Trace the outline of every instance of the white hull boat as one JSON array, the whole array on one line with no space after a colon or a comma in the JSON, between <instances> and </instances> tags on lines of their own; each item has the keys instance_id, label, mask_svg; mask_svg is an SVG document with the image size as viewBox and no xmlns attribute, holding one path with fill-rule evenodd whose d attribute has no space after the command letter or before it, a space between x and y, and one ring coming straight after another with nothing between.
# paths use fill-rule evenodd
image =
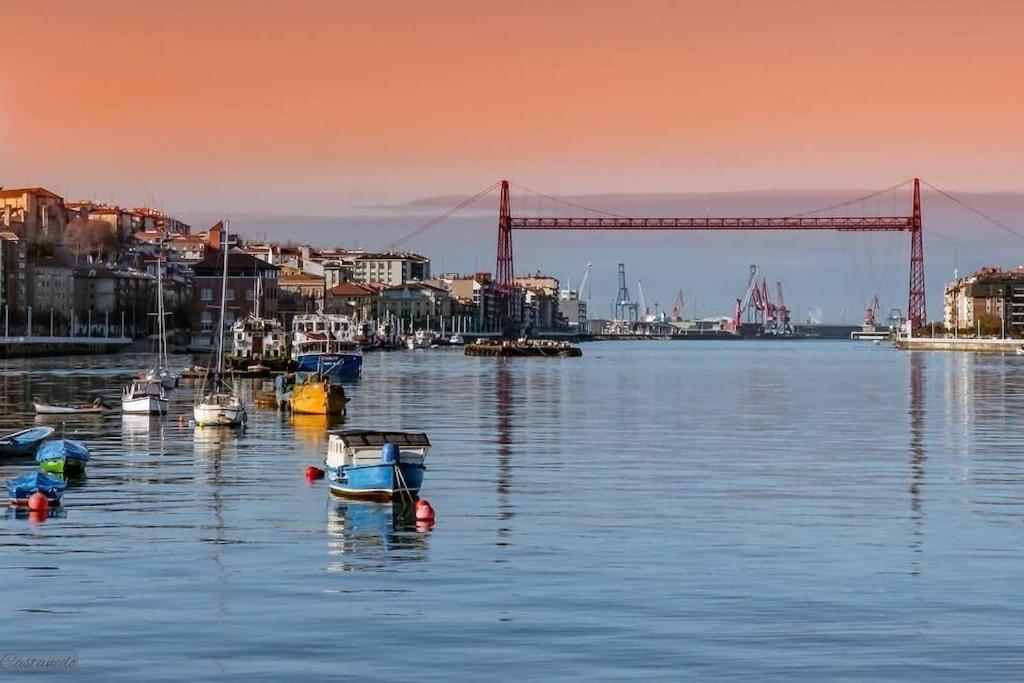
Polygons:
<instances>
[{"instance_id":1,"label":"white hull boat","mask_svg":"<svg viewBox=\"0 0 1024 683\"><path fill-rule=\"evenodd\" d=\"M36 414L43 415L86 414L101 414L110 408L101 399L98 399L92 403L88 404L46 403L39 400L34 400L33 405Z\"/></svg>"},{"instance_id":2,"label":"white hull boat","mask_svg":"<svg viewBox=\"0 0 1024 683\"><path fill-rule=\"evenodd\" d=\"M195 404L193 410L194 420L199 427L214 426L227 426L231 427L243 425L247 420L247 414L244 405L238 397L232 394L224 393L217 393L204 395L199 403Z\"/></svg>"},{"instance_id":3,"label":"white hull boat","mask_svg":"<svg viewBox=\"0 0 1024 683\"><path fill-rule=\"evenodd\" d=\"M122 412L128 414L162 415L168 413L169 401L166 396L162 385L158 382L148 382L144 380L137 380L125 387L122 396Z\"/></svg>"}]
</instances>

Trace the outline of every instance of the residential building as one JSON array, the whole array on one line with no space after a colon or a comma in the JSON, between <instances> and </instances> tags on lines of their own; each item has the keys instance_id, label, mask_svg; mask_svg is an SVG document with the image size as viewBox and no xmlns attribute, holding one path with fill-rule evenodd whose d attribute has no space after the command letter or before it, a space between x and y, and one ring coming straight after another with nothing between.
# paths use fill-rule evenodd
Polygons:
<instances>
[{"instance_id":1,"label":"residential building","mask_svg":"<svg viewBox=\"0 0 1024 683\"><path fill-rule=\"evenodd\" d=\"M338 313L350 316L354 320L358 322L367 321L377 317L377 306L381 287L370 284L343 282L328 289L324 309L328 313Z\"/></svg>"},{"instance_id":2,"label":"residential building","mask_svg":"<svg viewBox=\"0 0 1024 683\"><path fill-rule=\"evenodd\" d=\"M29 243L41 242L59 243L63 241L64 233L68 220L67 210L62 197L41 187L31 188L0 189L0 216L2 216L3 229L11 231Z\"/></svg>"},{"instance_id":3,"label":"residential building","mask_svg":"<svg viewBox=\"0 0 1024 683\"><path fill-rule=\"evenodd\" d=\"M960 330L981 330L983 334L1000 334L1004 331L1015 336L1024 335L1024 266L1011 271L989 267L948 283L945 289L944 302L944 325L947 331Z\"/></svg>"},{"instance_id":4,"label":"residential building","mask_svg":"<svg viewBox=\"0 0 1024 683\"><path fill-rule=\"evenodd\" d=\"M4 308L3 314L9 321L12 315L19 320L26 305L26 242L10 231L0 231L0 303Z\"/></svg>"},{"instance_id":5,"label":"residential building","mask_svg":"<svg viewBox=\"0 0 1024 683\"><path fill-rule=\"evenodd\" d=\"M379 282L389 286L395 286L414 281L424 281L430 279L430 260L423 256L408 252L394 253L368 253L359 255L353 259L352 281L363 283L372 282Z\"/></svg>"},{"instance_id":6,"label":"residential building","mask_svg":"<svg viewBox=\"0 0 1024 683\"><path fill-rule=\"evenodd\" d=\"M543 275L539 272L534 275L514 278L514 285L525 290L530 290L542 293L552 297L557 297L559 294L559 280L551 276Z\"/></svg>"},{"instance_id":7,"label":"residential building","mask_svg":"<svg viewBox=\"0 0 1024 683\"><path fill-rule=\"evenodd\" d=\"M281 268L278 280L278 284L281 291L290 295L296 299L310 301L313 306L313 312L323 307L325 288L325 282L324 277L315 275L286 266Z\"/></svg>"},{"instance_id":8,"label":"residential building","mask_svg":"<svg viewBox=\"0 0 1024 683\"><path fill-rule=\"evenodd\" d=\"M159 231L166 235L177 235L186 236L190 234L191 227L187 224L160 211L146 207L137 207L130 211L133 218L133 225L132 232Z\"/></svg>"},{"instance_id":9,"label":"residential building","mask_svg":"<svg viewBox=\"0 0 1024 683\"><path fill-rule=\"evenodd\" d=\"M279 268L271 264L247 254L233 250L228 255L228 274L226 295L225 326L229 329L236 320L245 318L254 313L258 279L261 298L259 307L261 317L272 318L278 314L279 289L278 284ZM222 252L217 249L210 249L203 261L193 265L192 348L203 349L212 347L221 303L223 264Z\"/></svg>"},{"instance_id":10,"label":"residential building","mask_svg":"<svg viewBox=\"0 0 1024 683\"><path fill-rule=\"evenodd\" d=\"M42 316L52 310L61 323L71 319L74 306L74 267L52 259L47 259L28 264L27 299L36 316Z\"/></svg>"},{"instance_id":11,"label":"residential building","mask_svg":"<svg viewBox=\"0 0 1024 683\"><path fill-rule=\"evenodd\" d=\"M105 334L108 324L112 330L118 331L123 318L125 326L124 334L136 338L147 335L152 328L149 313L154 310L155 280L153 276L134 269L117 269L101 263L92 263L73 267L74 289L72 318L76 335L98 334Z\"/></svg>"},{"instance_id":12,"label":"residential building","mask_svg":"<svg viewBox=\"0 0 1024 683\"><path fill-rule=\"evenodd\" d=\"M69 220L78 219L82 221L96 220L108 223L115 231L120 240L126 240L135 230L135 217L132 211L114 205L83 200L83 201L70 202L66 204L70 216Z\"/></svg>"},{"instance_id":13,"label":"residential building","mask_svg":"<svg viewBox=\"0 0 1024 683\"><path fill-rule=\"evenodd\" d=\"M392 316L412 323L412 330L434 324L441 318L448 318L451 314L451 297L447 289L419 282L410 282L405 284L382 288L379 297L379 313L381 317Z\"/></svg>"}]
</instances>

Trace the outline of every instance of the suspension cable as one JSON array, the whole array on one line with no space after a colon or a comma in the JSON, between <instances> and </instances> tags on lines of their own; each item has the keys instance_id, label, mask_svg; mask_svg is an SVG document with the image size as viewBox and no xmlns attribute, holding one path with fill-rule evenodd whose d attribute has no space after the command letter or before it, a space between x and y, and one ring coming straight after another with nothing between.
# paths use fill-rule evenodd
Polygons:
<instances>
[{"instance_id":1,"label":"suspension cable","mask_svg":"<svg viewBox=\"0 0 1024 683\"><path fill-rule=\"evenodd\" d=\"M1024 239L1024 234L997 220L970 205L947 192L940 189L926 181L922 180L921 182L948 199L965 208L971 212L1002 229L1019 238Z\"/></svg>"},{"instance_id":2,"label":"suspension cable","mask_svg":"<svg viewBox=\"0 0 1024 683\"><path fill-rule=\"evenodd\" d=\"M498 181L461 202L447 211L425 223L399 239L391 243L385 250L390 252L393 251L403 244L416 237L424 233L453 215L491 192L500 185L500 181Z\"/></svg>"}]
</instances>

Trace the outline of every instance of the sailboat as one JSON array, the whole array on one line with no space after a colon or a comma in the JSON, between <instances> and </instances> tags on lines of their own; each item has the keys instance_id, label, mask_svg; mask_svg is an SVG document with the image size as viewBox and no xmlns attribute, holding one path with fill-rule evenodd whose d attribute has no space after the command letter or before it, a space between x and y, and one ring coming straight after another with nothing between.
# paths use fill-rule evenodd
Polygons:
<instances>
[{"instance_id":1,"label":"sailboat","mask_svg":"<svg viewBox=\"0 0 1024 683\"><path fill-rule=\"evenodd\" d=\"M141 379L153 382L159 382L164 389L171 389L177 386L179 377L169 366L166 329L166 313L164 308L163 285L162 280L163 262L161 257L158 253L157 260L157 286L158 310L156 314L158 321L157 356L155 366L142 375Z\"/></svg>"},{"instance_id":2,"label":"sailboat","mask_svg":"<svg viewBox=\"0 0 1024 683\"><path fill-rule=\"evenodd\" d=\"M221 247L224 255L223 264L222 285L217 342L215 352L215 363L206 371L210 385L208 389L205 380L203 390L193 408L195 422L199 426L242 426L247 420L247 413L243 402L224 377L224 337L227 283L228 279L228 234L225 230Z\"/></svg>"}]
</instances>

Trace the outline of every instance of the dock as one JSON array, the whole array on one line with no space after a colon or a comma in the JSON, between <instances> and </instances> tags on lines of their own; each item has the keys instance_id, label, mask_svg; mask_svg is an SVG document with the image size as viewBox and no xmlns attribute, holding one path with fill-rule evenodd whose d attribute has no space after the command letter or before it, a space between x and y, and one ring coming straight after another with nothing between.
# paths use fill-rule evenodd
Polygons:
<instances>
[{"instance_id":1,"label":"dock","mask_svg":"<svg viewBox=\"0 0 1024 683\"><path fill-rule=\"evenodd\" d=\"M560 342L537 340L523 341L501 340L480 341L465 346L465 355L479 357L582 357L582 350L564 341Z\"/></svg>"},{"instance_id":2,"label":"dock","mask_svg":"<svg viewBox=\"0 0 1024 683\"><path fill-rule=\"evenodd\" d=\"M950 351L984 353L1016 353L1017 349L1024 347L1024 339L963 337L959 338L927 337L900 337L893 342L895 347L902 350L919 351Z\"/></svg>"}]
</instances>

